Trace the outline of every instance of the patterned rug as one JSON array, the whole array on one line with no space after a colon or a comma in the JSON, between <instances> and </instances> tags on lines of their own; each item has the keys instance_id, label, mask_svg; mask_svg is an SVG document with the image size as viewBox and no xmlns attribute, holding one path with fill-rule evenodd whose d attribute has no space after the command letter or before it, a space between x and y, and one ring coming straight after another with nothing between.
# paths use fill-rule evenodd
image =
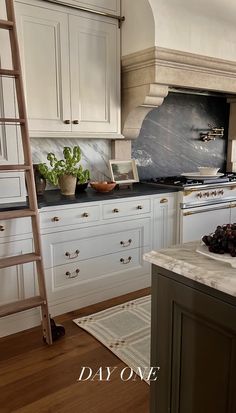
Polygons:
<instances>
[{"instance_id":1,"label":"patterned rug","mask_svg":"<svg viewBox=\"0 0 236 413\"><path fill-rule=\"evenodd\" d=\"M149 295L108 309L91 315L73 320L79 326L91 334L110 350L132 369L137 374L140 376L138 367L143 372L150 367L150 330L151 308L151 296ZM146 376L144 380L148 383Z\"/></svg>"}]
</instances>

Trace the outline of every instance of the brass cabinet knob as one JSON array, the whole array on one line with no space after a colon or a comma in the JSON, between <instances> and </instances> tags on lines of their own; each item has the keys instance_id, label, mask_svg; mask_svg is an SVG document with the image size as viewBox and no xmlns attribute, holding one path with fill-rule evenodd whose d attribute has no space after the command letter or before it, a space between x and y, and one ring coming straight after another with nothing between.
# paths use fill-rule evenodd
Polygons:
<instances>
[{"instance_id":1,"label":"brass cabinet knob","mask_svg":"<svg viewBox=\"0 0 236 413\"><path fill-rule=\"evenodd\" d=\"M79 268L77 269L73 272L67 271L66 273L66 277L71 279L73 278L77 278L80 272L80 269Z\"/></svg>"},{"instance_id":2,"label":"brass cabinet knob","mask_svg":"<svg viewBox=\"0 0 236 413\"><path fill-rule=\"evenodd\" d=\"M143 206L142 205L138 205L137 208L138 210L142 210L143 208Z\"/></svg>"},{"instance_id":3,"label":"brass cabinet knob","mask_svg":"<svg viewBox=\"0 0 236 413\"><path fill-rule=\"evenodd\" d=\"M0 230L1 232L5 231L5 229L3 225L0 225Z\"/></svg>"},{"instance_id":4,"label":"brass cabinet knob","mask_svg":"<svg viewBox=\"0 0 236 413\"><path fill-rule=\"evenodd\" d=\"M60 218L56 216L52 218L53 223L54 222L58 222L60 219Z\"/></svg>"},{"instance_id":5,"label":"brass cabinet knob","mask_svg":"<svg viewBox=\"0 0 236 413\"><path fill-rule=\"evenodd\" d=\"M86 211L85 214L84 212L82 216L86 218L90 216L89 215Z\"/></svg>"},{"instance_id":6,"label":"brass cabinet knob","mask_svg":"<svg viewBox=\"0 0 236 413\"><path fill-rule=\"evenodd\" d=\"M80 252L78 249L73 253L67 252L65 252L65 256L69 258L69 259L73 259L77 258Z\"/></svg>"},{"instance_id":7,"label":"brass cabinet knob","mask_svg":"<svg viewBox=\"0 0 236 413\"><path fill-rule=\"evenodd\" d=\"M114 208L113 211L113 213L119 213L119 209L118 208Z\"/></svg>"},{"instance_id":8,"label":"brass cabinet knob","mask_svg":"<svg viewBox=\"0 0 236 413\"><path fill-rule=\"evenodd\" d=\"M130 256L126 259L122 258L121 257L120 262L125 265L130 263L132 259L132 257Z\"/></svg>"},{"instance_id":9,"label":"brass cabinet knob","mask_svg":"<svg viewBox=\"0 0 236 413\"><path fill-rule=\"evenodd\" d=\"M160 201L161 204L166 203L168 203L168 199L166 198L162 198Z\"/></svg>"},{"instance_id":10,"label":"brass cabinet knob","mask_svg":"<svg viewBox=\"0 0 236 413\"><path fill-rule=\"evenodd\" d=\"M68 118L67 120L64 120L64 124L71 124L71 122Z\"/></svg>"},{"instance_id":11,"label":"brass cabinet knob","mask_svg":"<svg viewBox=\"0 0 236 413\"><path fill-rule=\"evenodd\" d=\"M72 123L74 124L77 125L79 124L79 120L76 119L75 121L74 119Z\"/></svg>"}]
</instances>

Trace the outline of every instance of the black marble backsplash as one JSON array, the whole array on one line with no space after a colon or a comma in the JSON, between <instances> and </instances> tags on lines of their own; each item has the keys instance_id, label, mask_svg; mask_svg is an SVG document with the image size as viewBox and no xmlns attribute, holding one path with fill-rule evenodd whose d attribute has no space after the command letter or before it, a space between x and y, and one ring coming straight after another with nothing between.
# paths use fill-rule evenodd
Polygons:
<instances>
[{"instance_id":1,"label":"black marble backsplash","mask_svg":"<svg viewBox=\"0 0 236 413\"><path fill-rule=\"evenodd\" d=\"M198 171L197 166L211 166L218 167L224 173L226 166L226 158L229 112L229 106L225 98L212 96L170 93L159 108L155 109L149 113L144 121L139 137L132 144L132 156L137 162L139 175L140 179L147 179L155 177L177 175L184 172L191 172ZM200 140L200 133L210 130L208 124L218 127L224 127L225 131L224 138L216 138L215 141L205 142Z\"/></svg>"}]
</instances>

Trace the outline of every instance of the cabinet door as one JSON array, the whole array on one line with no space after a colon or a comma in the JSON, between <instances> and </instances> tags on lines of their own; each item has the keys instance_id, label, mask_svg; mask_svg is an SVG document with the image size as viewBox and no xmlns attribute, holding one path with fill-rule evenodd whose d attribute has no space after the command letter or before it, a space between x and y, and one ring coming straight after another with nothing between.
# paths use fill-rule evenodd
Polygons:
<instances>
[{"instance_id":1,"label":"cabinet door","mask_svg":"<svg viewBox=\"0 0 236 413\"><path fill-rule=\"evenodd\" d=\"M63 3L80 7L85 7L96 10L113 14L119 15L120 13L120 0L64 0Z\"/></svg>"},{"instance_id":2,"label":"cabinet door","mask_svg":"<svg viewBox=\"0 0 236 413\"><path fill-rule=\"evenodd\" d=\"M70 53L71 75L71 98L73 131L85 133L115 133L119 132L119 107L120 103L119 92L119 48L117 22L84 14L79 16L69 16L70 34Z\"/></svg>"},{"instance_id":3,"label":"cabinet door","mask_svg":"<svg viewBox=\"0 0 236 413\"><path fill-rule=\"evenodd\" d=\"M67 131L71 131L71 125L64 122L70 119L69 61L68 24L68 18L66 14L41 7L33 6L17 3L16 8L18 24L18 31L25 84L25 88L30 131L36 136L38 132L48 132Z\"/></svg>"},{"instance_id":4,"label":"cabinet door","mask_svg":"<svg viewBox=\"0 0 236 413\"><path fill-rule=\"evenodd\" d=\"M176 243L176 232L177 227L176 206L176 199L175 194L171 195L164 195L154 200L154 213L153 236L153 247L156 251L162 248L166 248Z\"/></svg>"}]
</instances>

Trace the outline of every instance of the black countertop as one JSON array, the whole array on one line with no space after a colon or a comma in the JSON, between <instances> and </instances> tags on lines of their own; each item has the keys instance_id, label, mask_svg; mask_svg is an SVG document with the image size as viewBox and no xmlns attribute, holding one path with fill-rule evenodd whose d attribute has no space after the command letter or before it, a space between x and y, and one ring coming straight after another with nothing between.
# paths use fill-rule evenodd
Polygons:
<instances>
[{"instance_id":1,"label":"black countertop","mask_svg":"<svg viewBox=\"0 0 236 413\"><path fill-rule=\"evenodd\" d=\"M38 197L38 209L45 207L63 205L67 205L79 203L94 202L114 199L118 199L141 196L150 195L161 194L173 192L177 192L177 189L173 188L173 189L162 187L157 187L152 185L141 183L134 184L132 189L116 189L108 193L100 193L90 188L83 192L79 193L74 196L65 196L61 195L60 190L51 190L45 191L44 195ZM0 206L0 211L15 209L21 209L26 207L25 203L13 203Z\"/></svg>"}]
</instances>

